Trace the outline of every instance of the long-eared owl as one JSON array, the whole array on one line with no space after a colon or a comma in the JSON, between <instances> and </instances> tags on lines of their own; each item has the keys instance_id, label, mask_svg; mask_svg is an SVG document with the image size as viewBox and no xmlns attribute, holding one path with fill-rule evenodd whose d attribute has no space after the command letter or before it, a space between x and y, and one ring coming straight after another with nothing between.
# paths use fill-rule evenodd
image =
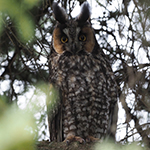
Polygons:
<instances>
[{"instance_id":1,"label":"long-eared owl","mask_svg":"<svg viewBox=\"0 0 150 150\"><path fill-rule=\"evenodd\" d=\"M51 47L51 51L49 60L50 78L51 86L59 91L59 97L57 103L49 113L48 116L50 135L51 140L61 141L66 140L64 141L70 142L74 140L81 142L86 141L93 141L97 139L105 138L106 136L110 135L114 136L116 128L116 118L117 91L117 87L111 67L107 58L103 51L99 46L95 36L93 28L91 27L90 18L90 8L88 3L84 2L81 7L81 11L79 15L75 18L69 18L65 10L56 3L53 3L53 10L54 16L57 22L56 26L53 32Z\"/></svg>"}]
</instances>

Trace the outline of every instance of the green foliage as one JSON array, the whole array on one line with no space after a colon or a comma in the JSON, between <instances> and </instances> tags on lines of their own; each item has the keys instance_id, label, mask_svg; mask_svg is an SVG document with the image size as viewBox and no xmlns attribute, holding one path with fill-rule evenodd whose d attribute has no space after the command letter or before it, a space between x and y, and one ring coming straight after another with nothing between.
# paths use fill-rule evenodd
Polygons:
<instances>
[{"instance_id":1,"label":"green foliage","mask_svg":"<svg viewBox=\"0 0 150 150\"><path fill-rule=\"evenodd\" d=\"M15 28L19 37L24 42L28 41L34 34L34 26L35 26L32 18L28 13L27 11L37 4L38 0L5 0L0 0L0 33L1 33L3 28L1 28L5 26L5 21L3 19L4 14L8 14L8 15L15 23Z\"/></svg>"},{"instance_id":2,"label":"green foliage","mask_svg":"<svg viewBox=\"0 0 150 150\"><path fill-rule=\"evenodd\" d=\"M47 98L48 113L51 113L54 108L58 106L59 100L59 93L57 89L51 85L50 85L48 97L47 96L48 100Z\"/></svg>"},{"instance_id":3,"label":"green foliage","mask_svg":"<svg viewBox=\"0 0 150 150\"><path fill-rule=\"evenodd\" d=\"M33 87L27 91L24 96L26 100L27 101L23 102L22 101L20 97L18 104L19 108L21 108L27 110L29 113L34 114L34 119L36 123L37 127L35 130L36 135L38 140L44 139L43 135L44 136L47 138L48 138L50 137L47 137L48 127L46 120L47 118L47 108L46 104L48 104L46 100L49 100L50 104L49 106L52 108L51 104L52 105L53 104L49 98L50 88L49 84L47 84L43 82L38 82L35 86L31 86ZM54 102L54 99L53 100Z\"/></svg>"},{"instance_id":4,"label":"green foliage","mask_svg":"<svg viewBox=\"0 0 150 150\"><path fill-rule=\"evenodd\" d=\"M6 106L0 99L0 110L4 107L6 108L0 116L0 146L2 150L34 150L35 137L36 137L34 133L33 132L35 129L35 122L33 118L33 114L29 113L26 111L21 110L13 106L10 107Z\"/></svg>"}]
</instances>

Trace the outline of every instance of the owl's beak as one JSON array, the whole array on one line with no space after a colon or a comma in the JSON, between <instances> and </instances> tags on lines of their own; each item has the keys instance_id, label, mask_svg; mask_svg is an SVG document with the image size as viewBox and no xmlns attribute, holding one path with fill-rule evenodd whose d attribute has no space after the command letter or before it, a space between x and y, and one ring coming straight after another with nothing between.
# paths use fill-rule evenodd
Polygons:
<instances>
[{"instance_id":1,"label":"owl's beak","mask_svg":"<svg viewBox=\"0 0 150 150\"><path fill-rule=\"evenodd\" d=\"M77 44L75 43L73 43L71 48L71 52L74 54L76 54L77 50Z\"/></svg>"}]
</instances>

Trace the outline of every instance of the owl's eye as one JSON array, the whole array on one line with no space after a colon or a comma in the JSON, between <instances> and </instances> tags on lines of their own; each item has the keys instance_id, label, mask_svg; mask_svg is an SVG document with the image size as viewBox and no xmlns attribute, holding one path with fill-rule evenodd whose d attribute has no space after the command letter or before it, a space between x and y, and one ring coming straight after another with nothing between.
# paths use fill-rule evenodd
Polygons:
<instances>
[{"instance_id":1,"label":"owl's eye","mask_svg":"<svg viewBox=\"0 0 150 150\"><path fill-rule=\"evenodd\" d=\"M66 36L62 36L61 38L61 42L64 43L68 42L68 38Z\"/></svg>"},{"instance_id":2,"label":"owl's eye","mask_svg":"<svg viewBox=\"0 0 150 150\"><path fill-rule=\"evenodd\" d=\"M79 36L79 40L82 41L86 41L86 36L82 34Z\"/></svg>"}]
</instances>

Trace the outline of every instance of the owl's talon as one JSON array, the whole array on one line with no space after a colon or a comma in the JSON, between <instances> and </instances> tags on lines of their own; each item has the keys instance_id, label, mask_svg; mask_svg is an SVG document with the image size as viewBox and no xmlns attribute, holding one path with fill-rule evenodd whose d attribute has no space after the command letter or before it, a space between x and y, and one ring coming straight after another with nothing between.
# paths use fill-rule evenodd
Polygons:
<instances>
[{"instance_id":1,"label":"owl's talon","mask_svg":"<svg viewBox=\"0 0 150 150\"><path fill-rule=\"evenodd\" d=\"M66 144L69 145L70 143L70 141L68 140L66 140Z\"/></svg>"},{"instance_id":2,"label":"owl's talon","mask_svg":"<svg viewBox=\"0 0 150 150\"><path fill-rule=\"evenodd\" d=\"M78 136L75 136L75 141L77 141L81 144L84 143L85 145L86 141L84 139Z\"/></svg>"},{"instance_id":3,"label":"owl's talon","mask_svg":"<svg viewBox=\"0 0 150 150\"><path fill-rule=\"evenodd\" d=\"M92 142L96 142L100 140L99 138L96 138L92 136L88 136L86 139L87 144L88 143Z\"/></svg>"},{"instance_id":4,"label":"owl's talon","mask_svg":"<svg viewBox=\"0 0 150 150\"><path fill-rule=\"evenodd\" d=\"M80 143L80 144L84 143L85 145L86 141L84 139L78 136L73 135L69 135L64 141L64 143L65 141L68 146L72 141L76 141Z\"/></svg>"},{"instance_id":5,"label":"owl's talon","mask_svg":"<svg viewBox=\"0 0 150 150\"><path fill-rule=\"evenodd\" d=\"M75 135L71 134L70 135L66 137L66 139L62 142L66 142L68 146L74 139L75 137Z\"/></svg>"},{"instance_id":6,"label":"owl's talon","mask_svg":"<svg viewBox=\"0 0 150 150\"><path fill-rule=\"evenodd\" d=\"M86 140L83 139L83 144L86 144Z\"/></svg>"}]
</instances>

